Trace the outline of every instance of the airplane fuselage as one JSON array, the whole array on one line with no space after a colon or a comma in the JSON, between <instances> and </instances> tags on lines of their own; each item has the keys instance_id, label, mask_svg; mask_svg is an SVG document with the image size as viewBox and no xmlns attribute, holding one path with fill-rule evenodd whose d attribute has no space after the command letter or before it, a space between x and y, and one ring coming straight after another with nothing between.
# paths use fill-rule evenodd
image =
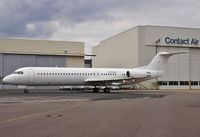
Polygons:
<instances>
[{"instance_id":1,"label":"airplane fuselage","mask_svg":"<svg viewBox=\"0 0 200 137\"><path fill-rule=\"evenodd\" d=\"M94 81L92 85L105 85L105 82L103 83L103 80L111 82L113 78L113 81L117 80L132 79L137 80L138 77L140 81L142 77L142 80L154 78L161 74L162 72L151 71L134 69L117 69L95 68L70 68L50 67L24 67L26 68L21 68L17 70L13 73L4 78L4 83L8 83L6 82L9 81L9 84L17 85L36 86L48 86L75 85L90 85L90 83L91 82L93 82L93 81L87 81L88 80L94 80ZM134 72L134 74L128 76L126 72ZM102 82L95 83L95 80L98 81L98 80L102 80Z\"/></svg>"}]
</instances>

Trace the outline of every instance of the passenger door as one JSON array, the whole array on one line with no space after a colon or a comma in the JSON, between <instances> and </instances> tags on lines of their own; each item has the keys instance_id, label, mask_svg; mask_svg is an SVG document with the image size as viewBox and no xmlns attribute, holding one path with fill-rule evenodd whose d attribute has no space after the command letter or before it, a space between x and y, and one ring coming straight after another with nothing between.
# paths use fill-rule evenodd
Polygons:
<instances>
[{"instance_id":1,"label":"passenger door","mask_svg":"<svg viewBox=\"0 0 200 137\"><path fill-rule=\"evenodd\" d=\"M29 85L34 85L35 83L35 73L33 69L28 69L28 81Z\"/></svg>"}]
</instances>

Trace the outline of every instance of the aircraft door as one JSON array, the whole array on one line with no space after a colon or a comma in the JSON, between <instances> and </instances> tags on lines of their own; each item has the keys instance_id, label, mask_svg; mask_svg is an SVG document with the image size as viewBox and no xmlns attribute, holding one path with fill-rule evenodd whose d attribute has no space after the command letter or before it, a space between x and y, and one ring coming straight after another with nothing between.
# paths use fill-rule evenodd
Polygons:
<instances>
[{"instance_id":1,"label":"aircraft door","mask_svg":"<svg viewBox=\"0 0 200 137\"><path fill-rule=\"evenodd\" d=\"M28 83L30 84L34 84L35 80L35 74L33 69L28 69Z\"/></svg>"}]
</instances>

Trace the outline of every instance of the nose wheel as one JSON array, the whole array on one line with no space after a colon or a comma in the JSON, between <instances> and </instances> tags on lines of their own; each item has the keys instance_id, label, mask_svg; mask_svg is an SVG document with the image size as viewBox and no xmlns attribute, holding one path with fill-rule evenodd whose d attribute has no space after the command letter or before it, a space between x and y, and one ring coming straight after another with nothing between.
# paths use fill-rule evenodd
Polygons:
<instances>
[{"instance_id":1,"label":"nose wheel","mask_svg":"<svg viewBox=\"0 0 200 137\"><path fill-rule=\"evenodd\" d=\"M24 94L28 94L28 89L24 89Z\"/></svg>"}]
</instances>

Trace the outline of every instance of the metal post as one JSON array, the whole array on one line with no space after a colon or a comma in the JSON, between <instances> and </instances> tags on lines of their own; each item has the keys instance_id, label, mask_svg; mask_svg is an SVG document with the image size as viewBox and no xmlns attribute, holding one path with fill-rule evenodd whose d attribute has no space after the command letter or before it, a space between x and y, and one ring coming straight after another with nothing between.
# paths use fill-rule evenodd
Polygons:
<instances>
[{"instance_id":1,"label":"metal post","mask_svg":"<svg viewBox=\"0 0 200 137\"><path fill-rule=\"evenodd\" d=\"M0 61L1 65L1 73L0 71L1 79L1 84L0 82L1 86L0 88L3 89L3 76L4 78L3 73L3 52L0 56L1 56L1 63Z\"/></svg>"},{"instance_id":2,"label":"metal post","mask_svg":"<svg viewBox=\"0 0 200 137\"><path fill-rule=\"evenodd\" d=\"M191 87L191 68L190 59L191 61L190 56L190 47L189 50L189 90L193 89Z\"/></svg>"}]
</instances>

